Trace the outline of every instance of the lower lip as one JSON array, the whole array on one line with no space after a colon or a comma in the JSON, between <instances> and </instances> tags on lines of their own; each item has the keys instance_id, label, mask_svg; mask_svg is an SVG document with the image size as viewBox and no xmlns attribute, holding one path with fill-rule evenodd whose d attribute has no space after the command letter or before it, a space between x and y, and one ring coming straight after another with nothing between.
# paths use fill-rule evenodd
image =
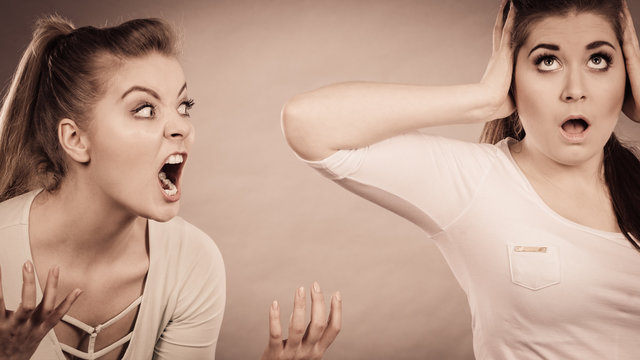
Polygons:
<instances>
[{"instance_id":1,"label":"lower lip","mask_svg":"<svg viewBox=\"0 0 640 360\"><path fill-rule=\"evenodd\" d=\"M583 142L586 138L589 132L590 132L591 126L588 126L583 132L576 134L571 134L566 132L561 125L560 130L560 132L563 138L569 142L570 143L579 143Z\"/></svg>"},{"instance_id":2,"label":"lower lip","mask_svg":"<svg viewBox=\"0 0 640 360\"><path fill-rule=\"evenodd\" d=\"M180 200L181 192L180 186L178 181L177 185L176 183L177 190L176 194L172 195L168 195L164 190L161 184L158 182L159 188L160 186L160 191L164 197L167 202L176 202Z\"/></svg>"}]
</instances>

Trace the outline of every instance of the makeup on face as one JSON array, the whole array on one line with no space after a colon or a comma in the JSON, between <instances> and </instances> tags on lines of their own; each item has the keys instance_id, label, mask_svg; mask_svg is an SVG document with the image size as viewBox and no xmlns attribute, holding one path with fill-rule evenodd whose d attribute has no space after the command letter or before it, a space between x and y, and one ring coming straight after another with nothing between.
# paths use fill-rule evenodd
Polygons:
<instances>
[{"instance_id":1,"label":"makeup on face","mask_svg":"<svg viewBox=\"0 0 640 360\"><path fill-rule=\"evenodd\" d=\"M151 54L145 57L127 60L116 72L104 97L96 106L94 119L91 124L90 142L92 146L90 171L98 189L109 202L133 214L161 221L168 220L177 214L182 191L182 175L194 137L189 111L195 102L187 96L187 88L182 69L176 59L158 54Z\"/></svg>"},{"instance_id":2,"label":"makeup on face","mask_svg":"<svg viewBox=\"0 0 640 360\"><path fill-rule=\"evenodd\" d=\"M565 16L551 16L531 25L528 38L520 49L514 74L514 92L519 115L527 135L523 141L530 149L543 154L554 161L564 164L577 164L589 159L602 150L614 128L621 111L626 75L622 54L613 28L606 18L592 13L576 13Z\"/></svg>"}]
</instances>

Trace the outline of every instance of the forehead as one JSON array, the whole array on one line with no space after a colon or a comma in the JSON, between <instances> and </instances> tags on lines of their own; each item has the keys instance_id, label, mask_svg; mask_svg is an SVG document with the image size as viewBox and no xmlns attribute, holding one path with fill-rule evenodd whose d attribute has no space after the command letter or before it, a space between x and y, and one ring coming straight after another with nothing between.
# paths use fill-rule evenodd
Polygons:
<instances>
[{"instance_id":1,"label":"forehead","mask_svg":"<svg viewBox=\"0 0 640 360\"><path fill-rule=\"evenodd\" d=\"M152 89L163 97L175 98L185 82L185 78L183 70L177 59L173 57L156 53L152 53L141 57L127 58L119 61L118 65L114 70L111 77L107 83L105 95L109 97L115 96L120 97L129 89L134 86L139 86Z\"/></svg>"},{"instance_id":2,"label":"forehead","mask_svg":"<svg viewBox=\"0 0 640 360\"><path fill-rule=\"evenodd\" d=\"M574 45L582 47L586 44L596 41L605 40L616 46L618 45L616 34L612 25L605 16L588 12L572 12L565 16L549 16L531 25L527 39L524 44L524 48L536 46L537 44L544 43L561 45Z\"/></svg>"}]
</instances>

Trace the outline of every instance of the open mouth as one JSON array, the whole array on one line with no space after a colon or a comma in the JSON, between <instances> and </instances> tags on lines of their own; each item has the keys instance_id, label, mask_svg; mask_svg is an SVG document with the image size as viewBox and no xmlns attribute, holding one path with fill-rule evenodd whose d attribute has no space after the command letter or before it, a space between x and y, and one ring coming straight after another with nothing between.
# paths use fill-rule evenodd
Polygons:
<instances>
[{"instance_id":1,"label":"open mouth","mask_svg":"<svg viewBox=\"0 0 640 360\"><path fill-rule=\"evenodd\" d=\"M590 125L583 119L579 118L569 119L562 124L562 128L564 132L570 135L579 135L585 132Z\"/></svg>"},{"instance_id":2,"label":"open mouth","mask_svg":"<svg viewBox=\"0 0 640 360\"><path fill-rule=\"evenodd\" d=\"M173 196L178 193L178 189L180 177L184 163L184 156L181 154L171 154L165 161L165 163L160 170L158 174L158 178L161 186L164 193L169 196Z\"/></svg>"}]
</instances>

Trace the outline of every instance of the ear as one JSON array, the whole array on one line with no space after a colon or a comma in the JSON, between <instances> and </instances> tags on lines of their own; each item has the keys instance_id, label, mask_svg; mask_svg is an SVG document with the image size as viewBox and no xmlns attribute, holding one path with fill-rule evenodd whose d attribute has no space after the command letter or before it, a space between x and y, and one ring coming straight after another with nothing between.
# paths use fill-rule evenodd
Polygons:
<instances>
[{"instance_id":1,"label":"ear","mask_svg":"<svg viewBox=\"0 0 640 360\"><path fill-rule=\"evenodd\" d=\"M88 163L90 159L88 141L85 134L83 134L77 124L72 119L65 118L60 121L58 125L58 136L60 144L69 157L80 163Z\"/></svg>"}]
</instances>

